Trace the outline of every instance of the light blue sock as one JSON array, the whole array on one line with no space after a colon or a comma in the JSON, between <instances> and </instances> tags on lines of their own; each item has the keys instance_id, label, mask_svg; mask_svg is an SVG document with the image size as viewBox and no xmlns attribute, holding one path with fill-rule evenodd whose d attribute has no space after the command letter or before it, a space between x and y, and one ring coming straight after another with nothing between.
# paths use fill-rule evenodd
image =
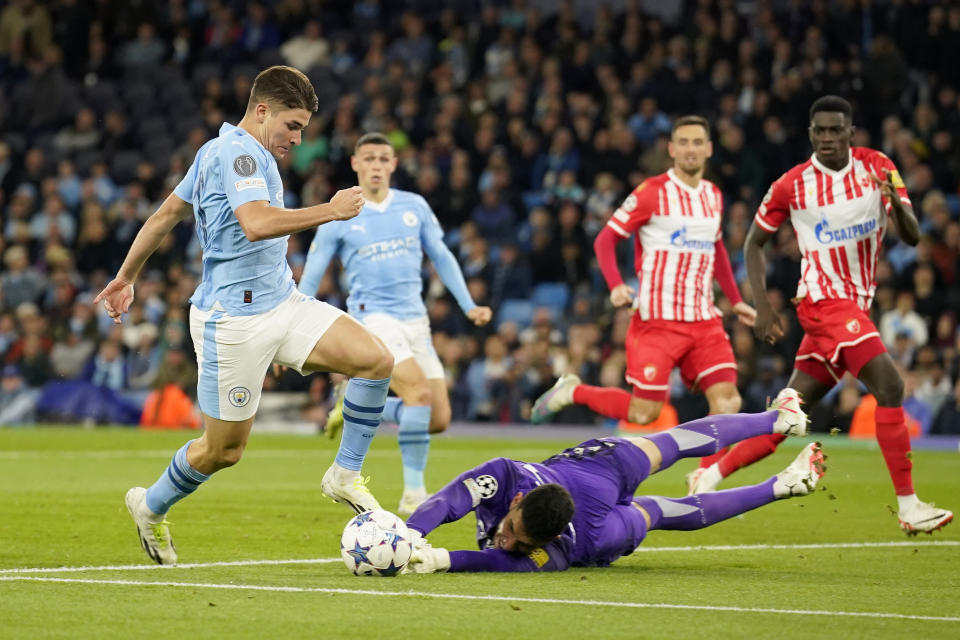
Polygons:
<instances>
[{"instance_id":1,"label":"light blue sock","mask_svg":"<svg viewBox=\"0 0 960 640\"><path fill-rule=\"evenodd\" d=\"M350 379L344 397L343 410L344 422L340 445L335 460L343 468L354 471L360 471L365 457L381 420L390 380L389 378L376 380L355 377Z\"/></svg>"},{"instance_id":2,"label":"light blue sock","mask_svg":"<svg viewBox=\"0 0 960 640\"><path fill-rule=\"evenodd\" d=\"M431 410L431 406L405 406L401 413L398 434L398 443L400 448L403 465L404 489L421 489L425 488L424 479L424 473L428 455L430 440L429 427Z\"/></svg>"},{"instance_id":3,"label":"light blue sock","mask_svg":"<svg viewBox=\"0 0 960 640\"><path fill-rule=\"evenodd\" d=\"M395 396L386 398L383 414L383 421L399 424L402 418L402 414L404 405L402 400Z\"/></svg>"},{"instance_id":4,"label":"light blue sock","mask_svg":"<svg viewBox=\"0 0 960 640\"><path fill-rule=\"evenodd\" d=\"M203 474L191 467L187 461L187 451L190 445L195 440L191 440L176 452L164 474L147 490L145 498L147 507L153 512L159 515L166 514L174 504L192 493L204 482L209 479L209 475Z\"/></svg>"}]
</instances>

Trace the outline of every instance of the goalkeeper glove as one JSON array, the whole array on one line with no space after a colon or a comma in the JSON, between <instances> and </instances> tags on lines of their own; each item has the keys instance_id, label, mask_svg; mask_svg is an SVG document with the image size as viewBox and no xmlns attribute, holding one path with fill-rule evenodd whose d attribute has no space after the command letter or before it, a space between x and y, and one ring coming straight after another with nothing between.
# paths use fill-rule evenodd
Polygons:
<instances>
[{"instance_id":1,"label":"goalkeeper glove","mask_svg":"<svg viewBox=\"0 0 960 640\"><path fill-rule=\"evenodd\" d=\"M412 554L409 562L406 568L406 572L422 574L444 572L450 568L450 555L447 549L427 547L415 548Z\"/></svg>"}]
</instances>

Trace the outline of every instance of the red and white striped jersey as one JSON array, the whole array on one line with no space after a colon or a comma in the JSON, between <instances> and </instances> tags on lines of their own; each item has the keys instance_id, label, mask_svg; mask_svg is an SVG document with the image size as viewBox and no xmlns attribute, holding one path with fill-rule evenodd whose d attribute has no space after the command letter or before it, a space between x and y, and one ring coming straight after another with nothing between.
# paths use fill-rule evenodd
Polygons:
<instances>
[{"instance_id":1,"label":"red and white striped jersey","mask_svg":"<svg viewBox=\"0 0 960 640\"><path fill-rule=\"evenodd\" d=\"M885 201L878 187L870 178L871 173L886 180L886 170L892 173L892 181L902 201L907 205L911 204L905 187L892 161L881 152L866 148L851 148L850 160L844 169L836 172L824 166L813 156L805 163L795 166L772 184L757 212L754 222L772 233L789 217L797 235L799 247L802 254L801 275L797 293L798 298L809 296L813 302L825 299L851 299L862 309L869 310L876 288L875 273L891 204Z\"/></svg>"},{"instance_id":2,"label":"red and white striped jersey","mask_svg":"<svg viewBox=\"0 0 960 640\"><path fill-rule=\"evenodd\" d=\"M722 195L719 187L703 179L696 189L682 183L672 170L648 179L635 188L614 213L607 224L618 235L627 238L635 232L636 271L639 283L636 304L642 320L657 319L687 322L705 321L721 315L714 303L713 291L715 244L721 237Z\"/></svg>"}]
</instances>

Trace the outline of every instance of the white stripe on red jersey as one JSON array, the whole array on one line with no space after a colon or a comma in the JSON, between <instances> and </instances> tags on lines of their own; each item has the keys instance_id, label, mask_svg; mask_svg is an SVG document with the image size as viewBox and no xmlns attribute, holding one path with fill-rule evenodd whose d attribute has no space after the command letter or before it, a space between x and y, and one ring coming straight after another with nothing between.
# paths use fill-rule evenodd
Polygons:
<instances>
[{"instance_id":1,"label":"white stripe on red jersey","mask_svg":"<svg viewBox=\"0 0 960 640\"><path fill-rule=\"evenodd\" d=\"M875 274L890 205L882 196L878 187L871 179L871 174L886 179L885 171L890 171L902 203L911 204L905 187L892 161L882 153L871 149L851 148L849 161L844 169L836 172L824 166L813 156L806 162L792 168L771 186L757 212L754 223L773 233L789 217L796 233L802 257L797 297L809 297L814 302L825 299L851 299L864 310L869 309L876 289Z\"/></svg>"},{"instance_id":2,"label":"white stripe on red jersey","mask_svg":"<svg viewBox=\"0 0 960 640\"><path fill-rule=\"evenodd\" d=\"M715 244L721 237L722 195L719 189L709 181L701 180L696 190L678 180L672 169L642 183L629 195L607 223L610 228L625 239L635 232L636 269L639 283L636 303L641 320L657 319L688 322L708 320L721 315L714 303L713 291Z\"/></svg>"}]
</instances>

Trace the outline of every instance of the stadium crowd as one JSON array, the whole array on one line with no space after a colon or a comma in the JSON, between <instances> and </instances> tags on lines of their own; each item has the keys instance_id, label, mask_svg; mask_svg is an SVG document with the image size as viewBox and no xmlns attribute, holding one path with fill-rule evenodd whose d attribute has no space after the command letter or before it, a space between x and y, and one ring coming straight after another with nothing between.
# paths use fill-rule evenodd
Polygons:
<instances>
[{"instance_id":1,"label":"stadium crowd","mask_svg":"<svg viewBox=\"0 0 960 640\"><path fill-rule=\"evenodd\" d=\"M0 12L0 190L2 274L0 278L0 425L34 421L50 383L80 382L141 406L146 398L153 417L195 392L196 370L184 312L201 268L191 223L183 223L151 259L128 318L118 327L90 301L112 276L142 222L178 183L199 147L224 123L240 120L255 73L271 64L292 64L309 75L322 102L297 148L280 163L287 207L315 205L356 180L348 161L356 140L364 131L384 131L401 159L394 186L422 193L438 215L476 301L494 307L495 321L481 330L468 323L430 270L423 275L436 348L446 368L455 419L513 422L527 419L531 402L563 372L576 371L587 383L623 387L624 343L630 310L613 310L593 255L592 239L632 186L670 166L666 148L672 117L693 112L710 118L715 151L707 174L725 193L724 235L737 279L749 302L742 248L754 212L771 182L809 155L807 107L822 93L841 94L855 105L856 145L881 149L899 166L925 233L915 249L888 233L873 312L884 341L904 371L914 433L960 433L960 183L960 67L951 62L960 45L960 5L917 0L616 2L297 0L262 2L175 0L159 3L107 0L11 0ZM760 410L785 382L802 333L793 314L787 339L774 346L757 343L748 327L727 318L746 412ZM783 227L775 239L768 278L775 306L789 311L799 275L799 255L793 230ZM867 403L855 383L845 381L814 416L816 426L855 431ZM307 390L306 416L321 423L330 388L327 376L269 375L266 390ZM673 401L681 420L706 414L705 401L685 391L678 378ZM343 287L334 266L317 296L343 307ZM290 237L289 262L299 278L310 233ZM572 407L560 417L567 422L593 421L592 414ZM622 243L621 271L632 272L629 243Z\"/></svg>"}]
</instances>

